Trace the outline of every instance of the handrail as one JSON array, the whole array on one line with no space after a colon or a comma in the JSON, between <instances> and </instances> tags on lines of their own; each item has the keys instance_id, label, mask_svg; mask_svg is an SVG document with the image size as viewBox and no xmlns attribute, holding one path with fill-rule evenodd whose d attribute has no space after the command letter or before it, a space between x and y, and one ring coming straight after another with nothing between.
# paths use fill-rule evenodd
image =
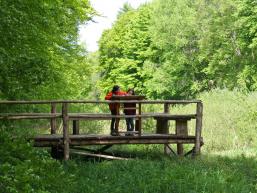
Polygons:
<instances>
[{"instance_id":1,"label":"handrail","mask_svg":"<svg viewBox=\"0 0 257 193\"><path fill-rule=\"evenodd\" d=\"M165 104L163 103L172 104L183 104L196 103L200 103L203 101L199 100L40 100L36 101L0 101L0 104L43 104L62 103L93 103L100 104L119 103L133 103L150 104Z\"/></svg>"},{"instance_id":2,"label":"handrail","mask_svg":"<svg viewBox=\"0 0 257 193\"><path fill-rule=\"evenodd\" d=\"M196 118L197 114L173 114L153 113L144 113L140 115L139 114L133 115L127 115L123 114L119 115L113 115L105 113L68 113L67 116L71 119L100 119L104 118L108 119L117 118L148 118L161 117L165 118L174 117L172 118L187 117ZM62 114L60 113L11 113L0 113L0 120L11 120L30 119L47 119L58 118L62 118Z\"/></svg>"}]
</instances>

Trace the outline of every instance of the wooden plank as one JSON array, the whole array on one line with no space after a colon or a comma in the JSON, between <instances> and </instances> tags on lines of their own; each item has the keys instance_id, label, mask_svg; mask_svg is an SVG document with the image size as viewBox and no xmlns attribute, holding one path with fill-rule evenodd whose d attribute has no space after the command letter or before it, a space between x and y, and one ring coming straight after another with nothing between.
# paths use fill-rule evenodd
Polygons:
<instances>
[{"instance_id":1,"label":"wooden plank","mask_svg":"<svg viewBox=\"0 0 257 193\"><path fill-rule=\"evenodd\" d=\"M41 116L31 116L25 115L27 116L4 116L0 117L0 120L15 120L30 119L48 119L57 118L61 118L61 115L57 115Z\"/></svg>"},{"instance_id":2,"label":"wooden plank","mask_svg":"<svg viewBox=\"0 0 257 193\"><path fill-rule=\"evenodd\" d=\"M178 119L185 120L189 120L194 119L196 118L196 114L192 114L178 115L162 114L152 114L152 117L155 119L159 119L174 120L180 120Z\"/></svg>"},{"instance_id":3,"label":"wooden plank","mask_svg":"<svg viewBox=\"0 0 257 193\"><path fill-rule=\"evenodd\" d=\"M179 143L188 144L193 144L195 143L195 139L151 139L138 139L132 138L130 139L124 139L110 140L106 139L96 140L97 139L91 140L84 140L86 139L80 140L75 140L71 139L70 145L74 146L93 145L102 145L121 144L175 144ZM57 145L60 143L58 140L35 140L34 142L34 146L41 147L46 147L50 146Z\"/></svg>"},{"instance_id":4,"label":"wooden plank","mask_svg":"<svg viewBox=\"0 0 257 193\"><path fill-rule=\"evenodd\" d=\"M51 118L50 124L51 128L51 134L56 134L57 125L56 120L56 118ZM52 116L54 114L56 114L56 103L52 103L51 106L51 112Z\"/></svg>"},{"instance_id":5,"label":"wooden plank","mask_svg":"<svg viewBox=\"0 0 257 193\"><path fill-rule=\"evenodd\" d=\"M69 117L69 118L73 119L78 118L109 118L107 119L116 118L135 118L139 117L144 118L152 118L150 117L159 118L170 118L170 120L182 118L182 119L191 118L191 119L196 118L196 114L175 115L174 115L162 113L141 113L141 115L126 115L122 114L117 116L106 113L68 113ZM42 118L40 117L47 118L61 118L63 114L59 113L1 113L0 115L0 119L6 118L13 119L21 117L28 118Z\"/></svg>"},{"instance_id":6,"label":"wooden plank","mask_svg":"<svg viewBox=\"0 0 257 193\"><path fill-rule=\"evenodd\" d=\"M80 155L90 156L95 157L107 159L116 160L130 160L129 158L125 158L113 156L110 155L98 154L91 153L79 151L72 151L72 153Z\"/></svg>"},{"instance_id":7,"label":"wooden plank","mask_svg":"<svg viewBox=\"0 0 257 193\"><path fill-rule=\"evenodd\" d=\"M109 140L126 139L126 140L129 139L133 138L138 139L195 139L195 136L179 136L172 134L143 134L140 136L117 136L105 135L89 134L85 135L82 134L78 135L70 135L69 138L75 140L89 140L93 139L100 140L105 139ZM38 135L31 139L48 140L61 140L63 139L63 135L59 134L52 135L48 134L41 134L43 135Z\"/></svg>"},{"instance_id":8,"label":"wooden plank","mask_svg":"<svg viewBox=\"0 0 257 193\"><path fill-rule=\"evenodd\" d=\"M196 116L195 114L181 115L173 115L167 114L161 113L163 114L157 113L149 113L133 115L119 115L103 114L100 113L96 114L69 114L69 118L72 119L82 119L95 120L93 119L102 120L108 120L114 118L124 119L125 118L152 118L152 117L156 119L164 119L171 120L186 119L188 120L196 118Z\"/></svg>"},{"instance_id":9,"label":"wooden plank","mask_svg":"<svg viewBox=\"0 0 257 193\"><path fill-rule=\"evenodd\" d=\"M67 103L63 103L62 105L62 109L63 123L63 137L64 153L64 160L68 160L69 158L69 131L68 124L69 126L68 120L69 122L68 113L68 105Z\"/></svg>"},{"instance_id":10,"label":"wooden plank","mask_svg":"<svg viewBox=\"0 0 257 193\"><path fill-rule=\"evenodd\" d=\"M189 144L194 144L195 142L195 136L177 136L173 135L155 134L148 135L136 136L118 136L100 135L102 136L96 135L71 135L70 138L70 145L77 145L75 146L84 145L98 145L119 144L174 144L178 143ZM35 146L40 146L38 147L45 146L58 145L62 144L63 139L62 135L41 135L34 138L34 142ZM203 143L202 138L201 139L201 143Z\"/></svg>"},{"instance_id":11,"label":"wooden plank","mask_svg":"<svg viewBox=\"0 0 257 193\"><path fill-rule=\"evenodd\" d=\"M201 144L201 140L199 139L201 139L202 123L203 108L203 104L201 103L197 103L197 110L196 115L197 113L196 122L196 127L195 134L196 138L195 145L195 150L194 154L197 155L201 154L200 153Z\"/></svg>"},{"instance_id":12,"label":"wooden plank","mask_svg":"<svg viewBox=\"0 0 257 193\"><path fill-rule=\"evenodd\" d=\"M64 103L87 103L106 104L119 102L120 103L132 103L151 104L162 104L166 103L171 104L186 104L195 103L199 103L202 101L200 100L121 100L115 101L117 100L112 101L108 100L103 101L97 100L53 100L29 101L2 101L4 100L0 101L0 104L39 104Z\"/></svg>"},{"instance_id":13,"label":"wooden plank","mask_svg":"<svg viewBox=\"0 0 257 193\"><path fill-rule=\"evenodd\" d=\"M30 112L32 113L0 113L1 118L2 117L9 116L53 116L51 115L56 116L60 116L63 114L59 113L34 113Z\"/></svg>"}]
</instances>

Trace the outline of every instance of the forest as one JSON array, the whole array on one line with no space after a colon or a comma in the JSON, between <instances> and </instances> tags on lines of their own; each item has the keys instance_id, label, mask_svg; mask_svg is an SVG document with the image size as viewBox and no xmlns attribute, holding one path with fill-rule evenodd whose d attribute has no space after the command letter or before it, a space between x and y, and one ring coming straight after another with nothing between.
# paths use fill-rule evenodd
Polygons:
<instances>
[{"instance_id":1,"label":"forest","mask_svg":"<svg viewBox=\"0 0 257 193\"><path fill-rule=\"evenodd\" d=\"M150 100L174 100L201 99L204 105L203 126L204 145L201 156L193 158L168 157L162 154L162 145L133 145L115 146L111 151L134 159L112 161L74 157L68 161L56 160L51 157L47 148L36 148L26 140L26 136L32 136L39 131L44 133L49 126L48 122L40 121L36 123L32 121L12 121L0 120L0 192L45 192L145 192L149 193L170 192L179 193L208 192L248 193L257 191L257 40L257 0L154 0L135 9L128 3L124 4L111 28L104 31L98 43L99 49L95 52L89 52L86 47L79 42L79 27L86 24L99 14L92 6L89 0L52 1L48 0L0 0L0 101L25 100L44 100L79 99L104 100L104 96L117 84L125 91L133 87L138 95L143 95ZM0 113L9 112L38 112L50 110L43 106L7 106L0 104ZM83 132L108 130L109 122L100 121L83 123ZM107 112L107 105L97 106L89 106L83 107L76 106L73 110L77 111L87 109L99 112ZM148 121L144 129L147 130L153 126L154 122ZM174 107L174 111L188 111L191 109Z\"/></svg>"}]
</instances>

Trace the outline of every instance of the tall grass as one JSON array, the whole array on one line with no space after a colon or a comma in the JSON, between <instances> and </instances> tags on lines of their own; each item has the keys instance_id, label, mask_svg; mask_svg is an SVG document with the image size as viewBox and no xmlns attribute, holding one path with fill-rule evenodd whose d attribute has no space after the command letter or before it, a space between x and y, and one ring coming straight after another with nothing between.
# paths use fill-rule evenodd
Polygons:
<instances>
[{"instance_id":1,"label":"tall grass","mask_svg":"<svg viewBox=\"0 0 257 193\"><path fill-rule=\"evenodd\" d=\"M175 158L171 159L166 157L158 160L141 159L137 159L129 161L116 161L90 162L78 161L74 166L69 165L68 172L71 172L77 176L77 185L73 192L85 192L90 193L96 192L107 193L111 192L118 193L132 193L130 192L141 193L143 192L148 193L174 193L197 193L201 192L212 193L243 193L256 192L256 162L253 158L237 157L232 158L224 157L207 157L203 156L199 159L181 159Z\"/></svg>"},{"instance_id":2,"label":"tall grass","mask_svg":"<svg viewBox=\"0 0 257 193\"><path fill-rule=\"evenodd\" d=\"M205 141L204 151L207 152L214 151L212 152L223 151L237 151L241 153L251 151L257 147L257 117L254 112L257 112L257 92L246 94L236 91L216 90L211 92L202 94L200 97L203 100L204 106L203 136Z\"/></svg>"}]
</instances>

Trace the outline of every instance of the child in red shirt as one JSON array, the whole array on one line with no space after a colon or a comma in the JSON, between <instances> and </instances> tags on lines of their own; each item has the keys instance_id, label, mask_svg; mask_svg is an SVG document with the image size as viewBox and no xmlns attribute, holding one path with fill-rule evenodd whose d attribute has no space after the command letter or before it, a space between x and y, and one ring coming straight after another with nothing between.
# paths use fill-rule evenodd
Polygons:
<instances>
[{"instance_id":1,"label":"child in red shirt","mask_svg":"<svg viewBox=\"0 0 257 193\"><path fill-rule=\"evenodd\" d=\"M126 95L126 92L121 91L119 86L117 85L115 85L112 90L112 91L107 94L105 98L105 100L111 100L112 98L112 96L119 95L117 96L122 96ZM114 129L117 128L118 128L119 124L119 119L117 118L112 118L111 125L110 130L111 128L111 135L115 136L120 135L117 133L119 132ZM109 108L110 110L112 115L118 115L119 113L119 108L120 104L109 103L111 104L109 104Z\"/></svg>"}]
</instances>

